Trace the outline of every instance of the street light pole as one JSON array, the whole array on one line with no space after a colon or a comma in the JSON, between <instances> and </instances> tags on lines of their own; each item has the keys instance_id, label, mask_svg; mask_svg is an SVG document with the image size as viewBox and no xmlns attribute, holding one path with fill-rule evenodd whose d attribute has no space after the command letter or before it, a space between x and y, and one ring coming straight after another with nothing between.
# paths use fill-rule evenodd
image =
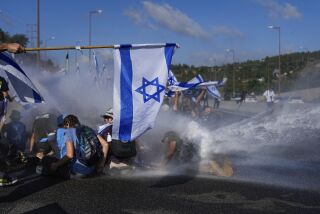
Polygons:
<instances>
[{"instance_id":1,"label":"street light pole","mask_svg":"<svg viewBox=\"0 0 320 214\"><path fill-rule=\"evenodd\" d=\"M280 26L268 26L268 28L277 30L278 32L278 43L279 41L278 47L279 45L278 49L279 53L278 60L278 68L279 72L278 85L278 93L280 96L281 90L281 30Z\"/></svg>"},{"instance_id":2,"label":"street light pole","mask_svg":"<svg viewBox=\"0 0 320 214\"><path fill-rule=\"evenodd\" d=\"M95 14L101 14L102 12L102 10L96 10L94 11L90 11L89 14L89 46L91 46L92 34L92 15ZM91 73L91 49L89 49L89 69Z\"/></svg>"},{"instance_id":3,"label":"street light pole","mask_svg":"<svg viewBox=\"0 0 320 214\"><path fill-rule=\"evenodd\" d=\"M228 52L232 52L232 58L233 56L232 60L233 58L232 64L233 62L233 96L235 96L235 71L234 67L235 59L235 50L233 49L229 49L225 50Z\"/></svg>"},{"instance_id":4,"label":"street light pole","mask_svg":"<svg viewBox=\"0 0 320 214\"><path fill-rule=\"evenodd\" d=\"M40 0L37 0L37 48L40 48ZM40 68L40 51L38 51L37 54L37 69L39 72Z\"/></svg>"}]
</instances>

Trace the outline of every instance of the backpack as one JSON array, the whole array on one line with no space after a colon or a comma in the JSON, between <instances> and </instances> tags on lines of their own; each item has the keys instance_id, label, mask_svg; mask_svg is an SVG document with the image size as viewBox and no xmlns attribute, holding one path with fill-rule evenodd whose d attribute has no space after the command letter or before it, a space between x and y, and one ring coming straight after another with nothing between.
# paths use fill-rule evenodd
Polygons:
<instances>
[{"instance_id":1,"label":"backpack","mask_svg":"<svg viewBox=\"0 0 320 214\"><path fill-rule=\"evenodd\" d=\"M76 148L76 154L78 161L87 166L92 166L97 164L102 158L103 157L102 148L94 130L87 126L82 125L82 126L76 128L76 132L78 140Z\"/></svg>"}]
</instances>

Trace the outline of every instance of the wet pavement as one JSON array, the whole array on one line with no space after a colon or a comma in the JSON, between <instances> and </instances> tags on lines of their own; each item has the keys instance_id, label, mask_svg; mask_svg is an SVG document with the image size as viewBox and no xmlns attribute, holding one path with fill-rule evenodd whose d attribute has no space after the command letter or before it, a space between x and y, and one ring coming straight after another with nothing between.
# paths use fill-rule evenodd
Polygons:
<instances>
[{"instance_id":1,"label":"wet pavement","mask_svg":"<svg viewBox=\"0 0 320 214\"><path fill-rule=\"evenodd\" d=\"M116 213L320 213L320 191L305 190L246 182L237 181L230 179L223 179L212 176L178 175L154 175L150 174L141 176L103 176L78 180L64 180L53 178L36 176L29 168L29 175L25 174L17 185L0 189L0 213Z\"/></svg>"}]
</instances>

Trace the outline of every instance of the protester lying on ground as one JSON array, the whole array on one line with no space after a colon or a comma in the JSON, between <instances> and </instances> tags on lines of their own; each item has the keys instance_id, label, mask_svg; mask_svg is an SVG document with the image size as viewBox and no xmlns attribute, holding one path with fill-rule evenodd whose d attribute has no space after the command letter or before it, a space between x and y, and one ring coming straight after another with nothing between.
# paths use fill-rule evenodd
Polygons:
<instances>
[{"instance_id":1,"label":"protester lying on ground","mask_svg":"<svg viewBox=\"0 0 320 214\"><path fill-rule=\"evenodd\" d=\"M110 153L109 151L110 145L112 141L112 128L113 114L113 110L111 109L109 109L101 116L104 120L105 125L100 126L98 132L97 136L101 144L103 153L103 157L97 168L98 173L101 173L106 164L109 163Z\"/></svg>"},{"instance_id":2,"label":"protester lying on ground","mask_svg":"<svg viewBox=\"0 0 320 214\"><path fill-rule=\"evenodd\" d=\"M49 154L47 153L53 154L53 143L51 139L54 134L57 127L56 124L56 120L57 120L56 116L52 114L46 113L47 114L42 114L37 116L34 121L32 130L32 134L31 137L28 151L31 153L35 153L39 155L38 153L42 153L45 155Z\"/></svg>"},{"instance_id":3,"label":"protester lying on ground","mask_svg":"<svg viewBox=\"0 0 320 214\"><path fill-rule=\"evenodd\" d=\"M27 134L25 124L20 121L21 117L21 115L19 111L15 110L13 110L10 115L9 117L11 120L12 121L4 125L2 132L2 136L8 139L11 143L15 144L15 145L19 151L25 151L26 147L27 139Z\"/></svg>"},{"instance_id":4,"label":"protester lying on ground","mask_svg":"<svg viewBox=\"0 0 320 214\"><path fill-rule=\"evenodd\" d=\"M171 165L175 166L176 165L184 164L189 162L193 160L192 159L196 157L197 153L195 146L193 144L184 142L177 133L173 131L170 131L166 133L161 141L163 143L166 145L166 152L165 157L160 166L163 167Z\"/></svg>"},{"instance_id":5,"label":"protester lying on ground","mask_svg":"<svg viewBox=\"0 0 320 214\"><path fill-rule=\"evenodd\" d=\"M95 174L96 166L100 163L102 156L102 150L98 139L94 131L90 128L84 125L81 125L77 117L73 115L69 115L64 118L64 138L63 143L58 139L59 143L57 145L59 148L61 158L57 158L50 156L45 156L42 160L42 167L41 174L47 175L51 175L60 176L68 179L70 175L78 177L85 177Z\"/></svg>"},{"instance_id":6,"label":"protester lying on ground","mask_svg":"<svg viewBox=\"0 0 320 214\"><path fill-rule=\"evenodd\" d=\"M194 167L196 166L200 173L208 173L219 176L229 177L233 175L233 170L231 166L231 162L227 156L223 156L223 161L220 160L220 156L215 156L210 160L200 160L199 151L199 147L197 144L190 142L186 139L183 140L177 133L178 132L170 131L163 136L162 143L166 144L167 150L165 157L163 161L160 166L161 168L169 166L178 167L184 165L187 167ZM218 163L222 163L221 165Z\"/></svg>"}]
</instances>

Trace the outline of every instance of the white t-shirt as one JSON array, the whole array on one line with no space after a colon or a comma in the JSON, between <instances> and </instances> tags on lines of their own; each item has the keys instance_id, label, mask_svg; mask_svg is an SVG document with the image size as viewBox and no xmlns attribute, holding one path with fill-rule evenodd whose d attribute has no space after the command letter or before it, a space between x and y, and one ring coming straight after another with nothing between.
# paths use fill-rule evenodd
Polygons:
<instances>
[{"instance_id":1,"label":"white t-shirt","mask_svg":"<svg viewBox=\"0 0 320 214\"><path fill-rule=\"evenodd\" d=\"M264 96L266 97L267 102L274 102L274 97L275 95L273 90L266 90L263 95Z\"/></svg>"}]
</instances>

